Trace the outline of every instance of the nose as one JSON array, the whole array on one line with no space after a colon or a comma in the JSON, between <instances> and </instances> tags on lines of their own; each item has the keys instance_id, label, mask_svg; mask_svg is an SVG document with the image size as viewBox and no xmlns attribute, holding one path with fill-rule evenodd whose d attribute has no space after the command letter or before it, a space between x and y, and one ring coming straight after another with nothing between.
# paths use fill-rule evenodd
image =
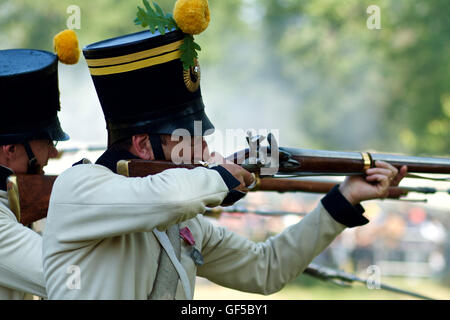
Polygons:
<instances>
[{"instance_id":1,"label":"nose","mask_svg":"<svg viewBox=\"0 0 450 320\"><path fill-rule=\"evenodd\" d=\"M49 149L49 158L57 158L58 156L58 151L54 145L52 144Z\"/></svg>"}]
</instances>

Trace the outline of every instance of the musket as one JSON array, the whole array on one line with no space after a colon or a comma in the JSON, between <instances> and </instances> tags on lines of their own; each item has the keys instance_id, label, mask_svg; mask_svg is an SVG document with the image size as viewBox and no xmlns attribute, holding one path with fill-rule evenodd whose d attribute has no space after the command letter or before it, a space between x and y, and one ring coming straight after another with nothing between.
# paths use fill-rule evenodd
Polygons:
<instances>
[{"instance_id":1,"label":"musket","mask_svg":"<svg viewBox=\"0 0 450 320\"><path fill-rule=\"evenodd\" d=\"M310 264L303 273L319 279L325 281L327 281L340 286L348 287L351 283L356 282L368 285L368 280L364 280L360 278L353 274L350 274L340 270L336 270L314 264ZM381 283L377 283L375 288L377 288L397 293L411 296L417 298L427 300L433 300L435 299L417 293L397 288L393 286L388 285Z\"/></svg>"},{"instance_id":2,"label":"musket","mask_svg":"<svg viewBox=\"0 0 450 320\"><path fill-rule=\"evenodd\" d=\"M407 165L409 173L418 173L445 174L450 173L450 158L426 158L384 154L329 151L325 151L278 147L277 143L273 135L269 134L268 138L269 146L265 147L261 144L265 137L258 136L254 137L249 134L247 140L250 148L236 153L226 159L240 165L249 171L255 173L257 178L254 187L261 187L261 182L270 177L283 176L282 177L312 175L352 175L356 174L363 175L366 169L374 166L376 160L386 161L398 167ZM9 177L7 185L11 208L18 218L24 224L35 221L39 217L45 217L53 183L56 177L46 176L37 176L18 175ZM156 174L169 169L178 168L192 169L209 164L200 161L194 164L178 164L168 161L134 160L122 160L117 163L117 172L127 177L143 177Z\"/></svg>"},{"instance_id":3,"label":"musket","mask_svg":"<svg viewBox=\"0 0 450 320\"><path fill-rule=\"evenodd\" d=\"M409 176L435 180L450 181L449 177L442 178L417 176L416 173L435 174L450 174L450 158L420 157L377 153L329 151L279 147L273 135L269 134L268 138L269 146L262 146L265 136L247 137L250 148L239 151L228 157L227 160L239 164L245 169L262 177L293 177L326 175L333 176L364 175L366 170L375 166L376 161L385 161L398 168L407 165ZM194 161L194 164L175 163L167 161L137 160L123 160L118 163L118 173L131 177L142 177L174 168L184 168L191 169L209 164L201 161Z\"/></svg>"},{"instance_id":4,"label":"musket","mask_svg":"<svg viewBox=\"0 0 450 320\"><path fill-rule=\"evenodd\" d=\"M367 152L349 152L292 148L279 147L275 137L270 133L267 138L268 146L261 145L265 141L266 137L262 136L252 136L249 131L247 138L249 148L240 151L226 158L241 165L250 172L258 173L271 172L276 175L291 176L315 176L319 175L338 176L359 175L363 174L366 170L375 166L376 161L382 161L387 162L399 169L403 166L407 164L409 176L435 180L450 181L449 177L441 178L417 176L416 173L435 174L450 174L450 158L434 157L423 157Z\"/></svg>"},{"instance_id":5,"label":"musket","mask_svg":"<svg viewBox=\"0 0 450 320\"><path fill-rule=\"evenodd\" d=\"M242 150L231 155L227 159L236 163L241 164L248 170L254 172L256 167L256 171L265 166L270 167L271 150L278 149L280 166L278 174L286 175L290 171L297 176L320 175L349 175L362 173L365 168L373 167L376 160L380 160L388 162L399 168L403 165L408 165L408 172L413 173L427 173L446 174L450 173L450 158L404 156L404 155L387 154L367 152L350 152L319 150L278 147L275 137L271 133L267 137L268 147L261 146L266 139L264 136L254 136L249 132L246 138L249 148ZM71 148L58 150L60 156L67 153L73 153L83 151L102 151L106 149L106 146L89 146L82 148ZM423 177L426 179L435 179L432 177ZM436 180L449 180L448 178L438 179ZM266 155L261 155L266 151Z\"/></svg>"}]
</instances>

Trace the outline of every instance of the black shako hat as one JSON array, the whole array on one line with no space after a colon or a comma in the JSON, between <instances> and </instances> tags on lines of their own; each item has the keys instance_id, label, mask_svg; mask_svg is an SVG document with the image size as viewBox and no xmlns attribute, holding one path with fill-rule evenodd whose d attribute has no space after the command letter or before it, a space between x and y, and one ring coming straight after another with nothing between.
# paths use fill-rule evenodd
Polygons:
<instances>
[{"instance_id":1,"label":"black shako hat","mask_svg":"<svg viewBox=\"0 0 450 320\"><path fill-rule=\"evenodd\" d=\"M103 111L107 125L108 133L108 145L133 135L142 133L155 134L172 134L175 129L185 129L192 135L200 135L211 134L214 128L204 111L204 105L202 99L200 85L200 68L197 61L195 66L185 70L180 59L181 55L180 47L186 35L180 31L176 30L162 34L158 31L153 34L149 31L143 31L106 40L86 46L83 50ZM202 121L201 132L194 131L194 121Z\"/></svg>"},{"instance_id":2,"label":"black shako hat","mask_svg":"<svg viewBox=\"0 0 450 320\"><path fill-rule=\"evenodd\" d=\"M0 50L0 145L20 143L38 139L48 139L56 141L64 141L70 138L61 128L57 113L60 109L58 81L58 58L55 54L45 51L26 49L12 49L8 50Z\"/></svg>"}]
</instances>

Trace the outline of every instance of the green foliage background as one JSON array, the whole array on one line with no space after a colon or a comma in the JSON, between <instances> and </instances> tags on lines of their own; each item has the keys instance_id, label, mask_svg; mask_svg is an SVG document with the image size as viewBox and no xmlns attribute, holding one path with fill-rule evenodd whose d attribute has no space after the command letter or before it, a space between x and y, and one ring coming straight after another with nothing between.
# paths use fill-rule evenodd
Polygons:
<instances>
[{"instance_id":1,"label":"green foliage background","mask_svg":"<svg viewBox=\"0 0 450 320\"><path fill-rule=\"evenodd\" d=\"M216 119L225 126L232 123L240 126L254 116L263 123L277 117L283 120L285 136L284 144L327 149L360 150L376 149L381 151L420 154L450 155L450 1L446 0L238 0L210 0L211 22L209 28L195 40L203 47L200 58L203 70L210 70L211 84L202 82L202 87L222 94L224 98L209 108L217 115ZM140 30L133 22L140 1L136 0L0 0L0 49L23 47L51 50L53 35L65 28L69 14L65 12L69 5L78 5L81 9L81 30L77 31L81 45ZM368 5L378 5L381 10L381 30L369 30L365 24L369 16L366 12ZM164 11L172 11L175 0L158 0ZM204 97L209 94L203 89Z\"/></svg>"}]
</instances>

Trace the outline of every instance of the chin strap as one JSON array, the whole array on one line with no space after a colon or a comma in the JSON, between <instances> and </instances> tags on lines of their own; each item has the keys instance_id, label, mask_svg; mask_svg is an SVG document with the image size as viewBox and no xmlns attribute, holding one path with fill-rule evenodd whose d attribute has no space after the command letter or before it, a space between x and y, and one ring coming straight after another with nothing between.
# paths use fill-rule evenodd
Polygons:
<instances>
[{"instance_id":1,"label":"chin strap","mask_svg":"<svg viewBox=\"0 0 450 320\"><path fill-rule=\"evenodd\" d=\"M35 174L39 173L40 169L40 167L34 154L28 142L29 141L27 141L23 143L23 145L27 154L29 161L28 160L27 174Z\"/></svg>"},{"instance_id":2,"label":"chin strap","mask_svg":"<svg viewBox=\"0 0 450 320\"><path fill-rule=\"evenodd\" d=\"M154 154L155 160L166 160L165 157L162 146L160 134L149 134L150 142Z\"/></svg>"}]
</instances>

